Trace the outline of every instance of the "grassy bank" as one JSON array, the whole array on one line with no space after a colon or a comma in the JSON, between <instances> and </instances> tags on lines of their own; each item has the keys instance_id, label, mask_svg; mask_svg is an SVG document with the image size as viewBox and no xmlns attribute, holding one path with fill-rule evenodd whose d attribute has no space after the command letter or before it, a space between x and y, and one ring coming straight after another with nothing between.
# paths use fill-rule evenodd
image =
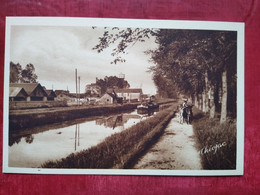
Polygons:
<instances>
[{"instance_id":1,"label":"grassy bank","mask_svg":"<svg viewBox=\"0 0 260 195\"><path fill-rule=\"evenodd\" d=\"M67 157L57 161L51 161L47 162L42 165L43 168L119 168L117 169L125 168L129 168L133 165L140 155L146 151L152 144L156 142L161 135L174 114L174 106L160 112L154 116L143 121L122 132L114 134L107 138L101 143L96 146L90 148L74 154L72 154Z\"/></svg>"},{"instance_id":2,"label":"grassy bank","mask_svg":"<svg viewBox=\"0 0 260 195\"><path fill-rule=\"evenodd\" d=\"M200 149L200 153L202 160L203 168L209 170L232 169L236 169L236 120L228 119L224 124L220 124L218 118L213 119L209 119L209 115L203 115L199 110L195 110L194 114L194 118L193 125L195 133L198 139Z\"/></svg>"}]
</instances>

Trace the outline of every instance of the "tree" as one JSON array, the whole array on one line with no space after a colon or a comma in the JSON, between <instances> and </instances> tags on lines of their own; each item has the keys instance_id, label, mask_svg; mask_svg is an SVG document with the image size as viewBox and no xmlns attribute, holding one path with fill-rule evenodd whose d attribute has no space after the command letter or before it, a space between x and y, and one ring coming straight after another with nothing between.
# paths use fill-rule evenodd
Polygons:
<instances>
[{"instance_id":1,"label":"tree","mask_svg":"<svg viewBox=\"0 0 260 195\"><path fill-rule=\"evenodd\" d=\"M21 82L26 83L36 83L37 81L38 76L35 73L35 69L33 64L30 63L26 65L25 69L22 70L21 75Z\"/></svg>"},{"instance_id":2,"label":"tree","mask_svg":"<svg viewBox=\"0 0 260 195\"><path fill-rule=\"evenodd\" d=\"M149 69L153 74L153 78L158 90L161 95L168 95L169 87L164 87L169 85L180 93L192 96L197 103L202 102L203 111L208 112L209 110L211 119L215 116L215 111L219 106L219 97L221 97L221 122L226 121L227 111L228 108L234 110L236 99L236 88L234 91L234 86L236 86L236 32L228 31L191 30L161 29L129 29L120 31L116 34L109 34L108 31L104 33L104 37L100 38L100 43L94 48L100 52L112 43L119 42L112 55L114 56L120 53L125 53L126 48L138 41L143 41L150 36L155 36L159 48L145 52L151 55L151 60L156 64ZM233 96L230 96L230 91ZM227 103L231 104L228 107Z\"/></svg>"},{"instance_id":3,"label":"tree","mask_svg":"<svg viewBox=\"0 0 260 195\"><path fill-rule=\"evenodd\" d=\"M221 113L220 122L222 123L226 121L228 111L232 111L234 117L236 114L236 107L236 94L236 83L237 55L236 50L237 52L237 33L234 31L220 31L215 33L214 42L212 53L215 53L216 55L215 59L216 63L214 67L215 68L215 72L217 76L215 80L216 82L220 82L222 87L221 92L222 92L221 101ZM221 81L218 79L221 78Z\"/></svg>"},{"instance_id":4,"label":"tree","mask_svg":"<svg viewBox=\"0 0 260 195\"><path fill-rule=\"evenodd\" d=\"M231 99L231 96L227 96L227 91L231 91L235 94L234 86L236 86L236 32L214 31L196 31L170 30L160 30L160 35L156 39L159 44L158 50L150 52L157 68L152 69L158 72L158 69L162 69L161 73L167 78L171 79L173 84L177 85L180 92L197 97L197 93L202 93L202 110L207 113L210 108L210 117L213 118L215 114L216 103L215 99L216 95L219 91L218 87L221 86L222 95L221 112L221 122L226 121L227 111L227 99ZM233 102L236 102L236 98L233 94ZM230 78L231 82L227 82L227 77Z\"/></svg>"},{"instance_id":5,"label":"tree","mask_svg":"<svg viewBox=\"0 0 260 195\"><path fill-rule=\"evenodd\" d=\"M157 93L163 98L177 98L178 94L176 86L172 84L172 82L168 79L160 74L159 75L158 73L153 75L153 80L155 84L157 87Z\"/></svg>"},{"instance_id":6,"label":"tree","mask_svg":"<svg viewBox=\"0 0 260 195\"><path fill-rule=\"evenodd\" d=\"M200 93L203 86L203 80L204 64L200 61L198 57L199 53L198 51L199 47L201 47L198 41L199 33L194 31L174 30L167 29L163 29L158 32L159 35L156 40L159 45L158 50L152 52L152 59L156 67L154 72L161 68L161 74L163 74L172 81L172 85L176 85L179 92L190 96L194 96L194 94Z\"/></svg>"},{"instance_id":7,"label":"tree","mask_svg":"<svg viewBox=\"0 0 260 195\"><path fill-rule=\"evenodd\" d=\"M119 89L125 88L129 88L130 86L130 85L125 79L116 77L117 76L111 76L107 77L107 76L103 79L96 79L96 84L100 86L101 88L101 94L104 94L107 90L107 89L116 87L117 88L121 88Z\"/></svg>"},{"instance_id":8,"label":"tree","mask_svg":"<svg viewBox=\"0 0 260 195\"><path fill-rule=\"evenodd\" d=\"M143 29L142 28L138 28L132 29L133 28L120 29L117 27L110 28L106 27L104 27L104 32L102 37L99 37L99 43L92 49L97 51L99 53L113 44L116 43L117 45L113 50L111 54L111 55L115 57L111 64L116 64L119 62L125 62L125 59L120 56L120 54L127 54L127 48L128 48L134 45L138 42L144 42L152 36L156 36L156 30L147 28Z\"/></svg>"},{"instance_id":9,"label":"tree","mask_svg":"<svg viewBox=\"0 0 260 195\"><path fill-rule=\"evenodd\" d=\"M22 68L20 64L18 63L16 64L11 61L10 64L10 83L17 83L19 82L21 78L21 74Z\"/></svg>"},{"instance_id":10,"label":"tree","mask_svg":"<svg viewBox=\"0 0 260 195\"><path fill-rule=\"evenodd\" d=\"M38 76L36 75L34 65L30 63L26 65L26 66L23 70L22 67L19 63L16 64L11 61L10 64L10 83L20 83L18 82L25 83L36 83L37 81Z\"/></svg>"}]
</instances>

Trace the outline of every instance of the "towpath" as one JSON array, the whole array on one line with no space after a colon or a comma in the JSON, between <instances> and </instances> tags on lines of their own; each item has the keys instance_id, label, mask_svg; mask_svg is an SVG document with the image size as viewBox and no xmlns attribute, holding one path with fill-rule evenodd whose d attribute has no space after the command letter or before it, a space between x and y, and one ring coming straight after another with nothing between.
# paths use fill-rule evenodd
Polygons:
<instances>
[{"instance_id":1,"label":"towpath","mask_svg":"<svg viewBox=\"0 0 260 195\"><path fill-rule=\"evenodd\" d=\"M179 124L177 116L171 120L164 133L156 144L141 158L133 168L138 169L157 169L180 170L201 170L202 168L200 156L198 151L196 148L196 143L195 136L193 130L192 125L183 124Z\"/></svg>"}]
</instances>

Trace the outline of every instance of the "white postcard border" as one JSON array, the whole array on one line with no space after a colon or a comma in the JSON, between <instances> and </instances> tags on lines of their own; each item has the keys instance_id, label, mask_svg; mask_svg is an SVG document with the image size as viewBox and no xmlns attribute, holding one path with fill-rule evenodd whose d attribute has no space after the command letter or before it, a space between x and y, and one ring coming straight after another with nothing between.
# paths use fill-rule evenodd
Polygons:
<instances>
[{"instance_id":1,"label":"white postcard border","mask_svg":"<svg viewBox=\"0 0 260 195\"><path fill-rule=\"evenodd\" d=\"M3 114L3 173L17 173L40 174L80 174L115 175L141 175L182 176L208 176L243 175L244 157L244 23L226 22L194 21L168 20L152 20L130 19L115 19L93 18L81 18L59 17L7 17L6 20L5 57L4 85ZM237 31L237 76L237 155L236 170L144 170L130 169L126 170L122 169L52 169L26 168L16 168L8 166L8 151L9 103L9 74L11 27L11 26L15 25L49 26L79 26L122 27L156 28L179 29L218 30Z\"/></svg>"}]
</instances>

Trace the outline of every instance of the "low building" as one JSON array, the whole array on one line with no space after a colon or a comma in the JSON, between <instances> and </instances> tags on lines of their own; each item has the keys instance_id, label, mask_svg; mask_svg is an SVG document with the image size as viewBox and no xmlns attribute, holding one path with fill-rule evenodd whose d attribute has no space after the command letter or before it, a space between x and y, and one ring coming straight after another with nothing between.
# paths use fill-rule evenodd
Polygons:
<instances>
[{"instance_id":1,"label":"low building","mask_svg":"<svg viewBox=\"0 0 260 195\"><path fill-rule=\"evenodd\" d=\"M67 90L55 90L56 97L55 100L60 101L68 101L70 99L69 95L69 91Z\"/></svg>"},{"instance_id":2,"label":"low building","mask_svg":"<svg viewBox=\"0 0 260 195\"><path fill-rule=\"evenodd\" d=\"M28 95L24 89L20 87L10 87L9 90L9 100L12 101L26 101L29 96Z\"/></svg>"},{"instance_id":3,"label":"low building","mask_svg":"<svg viewBox=\"0 0 260 195\"><path fill-rule=\"evenodd\" d=\"M142 99L142 89L140 88L135 88L133 89L129 88L125 88L123 89L116 89L114 90L118 97L122 97L124 101L141 101Z\"/></svg>"},{"instance_id":4,"label":"low building","mask_svg":"<svg viewBox=\"0 0 260 195\"><path fill-rule=\"evenodd\" d=\"M48 96L43 87L38 83L10 83L10 88L23 88L24 90L28 95L29 96L25 99L28 101L47 101L47 96Z\"/></svg>"},{"instance_id":5,"label":"low building","mask_svg":"<svg viewBox=\"0 0 260 195\"><path fill-rule=\"evenodd\" d=\"M55 92L52 90L46 90L45 88L45 92L47 93L47 100L50 101L54 101L54 100L57 96Z\"/></svg>"},{"instance_id":6,"label":"low building","mask_svg":"<svg viewBox=\"0 0 260 195\"><path fill-rule=\"evenodd\" d=\"M102 104L112 104L116 102L116 98L114 94L110 93L106 93L100 98L99 103Z\"/></svg>"}]
</instances>

